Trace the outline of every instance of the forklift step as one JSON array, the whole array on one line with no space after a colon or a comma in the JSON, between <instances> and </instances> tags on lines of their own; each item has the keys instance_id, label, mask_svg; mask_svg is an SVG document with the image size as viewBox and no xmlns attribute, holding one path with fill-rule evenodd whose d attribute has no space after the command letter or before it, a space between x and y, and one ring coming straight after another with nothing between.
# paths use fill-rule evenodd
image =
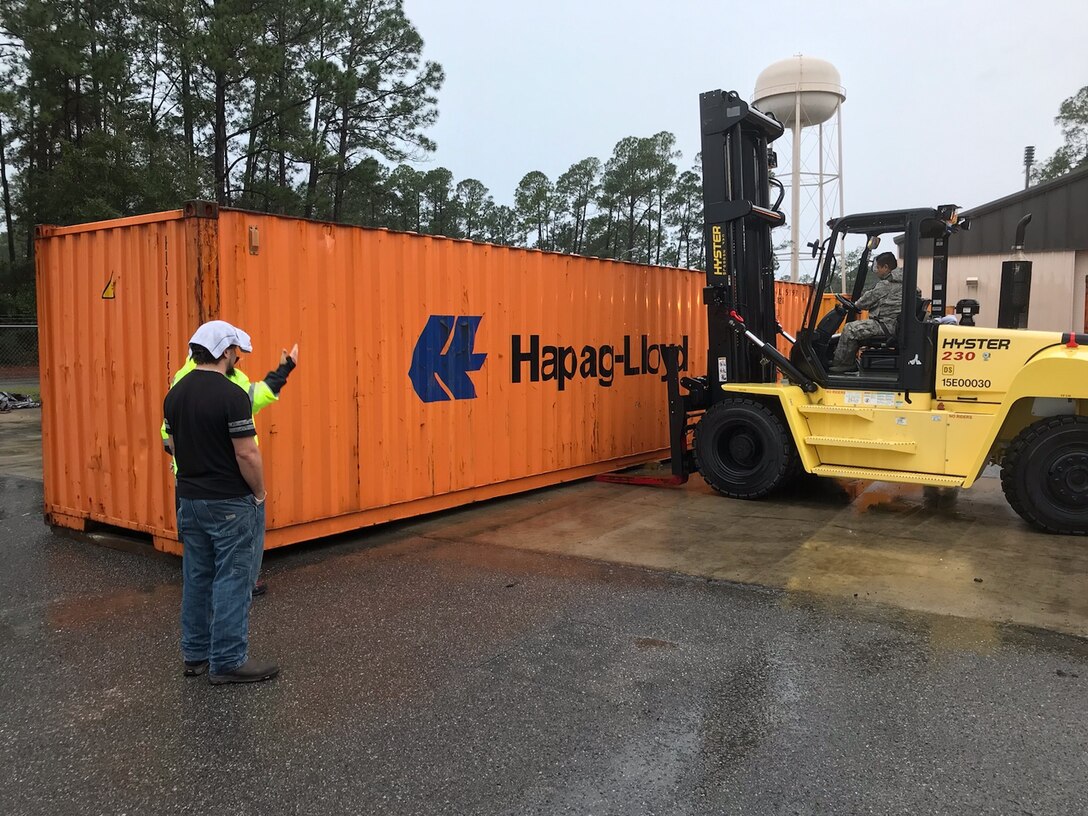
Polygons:
<instances>
[{"instance_id":1,"label":"forklift step","mask_svg":"<svg viewBox=\"0 0 1088 816\"><path fill-rule=\"evenodd\" d=\"M874 410L871 408L859 408L852 406L845 406L812 404L798 406L799 412L806 415L821 414L837 414L841 415L846 414L870 421L874 419Z\"/></svg>"},{"instance_id":2,"label":"forklift step","mask_svg":"<svg viewBox=\"0 0 1088 816\"><path fill-rule=\"evenodd\" d=\"M822 436L809 436L805 438L805 443L811 446L819 446L845 448L856 448L886 450L907 453L914 453L916 449L916 443L911 440L898 440L864 439L844 437Z\"/></svg>"},{"instance_id":3,"label":"forklift step","mask_svg":"<svg viewBox=\"0 0 1088 816\"><path fill-rule=\"evenodd\" d=\"M860 479L872 481L882 481L945 487L958 487L963 485L964 477L904 471L829 465L819 465L811 471L816 475L826 477L844 479Z\"/></svg>"}]
</instances>

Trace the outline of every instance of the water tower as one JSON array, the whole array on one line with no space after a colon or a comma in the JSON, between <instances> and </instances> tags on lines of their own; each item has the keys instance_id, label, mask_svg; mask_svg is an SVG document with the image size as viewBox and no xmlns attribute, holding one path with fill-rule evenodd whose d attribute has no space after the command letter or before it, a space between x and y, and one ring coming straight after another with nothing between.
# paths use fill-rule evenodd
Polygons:
<instances>
[{"instance_id":1,"label":"water tower","mask_svg":"<svg viewBox=\"0 0 1088 816\"><path fill-rule=\"evenodd\" d=\"M757 78L753 101L756 107L777 117L792 135L791 160L787 172L779 177L791 192L791 245L789 255L791 281L799 278L801 244L818 237L821 243L825 237L827 220L844 214L844 197L842 181L842 145L841 108L845 95L838 70L829 62L811 57L797 55L770 65ZM803 192L806 200L802 206Z\"/></svg>"}]
</instances>

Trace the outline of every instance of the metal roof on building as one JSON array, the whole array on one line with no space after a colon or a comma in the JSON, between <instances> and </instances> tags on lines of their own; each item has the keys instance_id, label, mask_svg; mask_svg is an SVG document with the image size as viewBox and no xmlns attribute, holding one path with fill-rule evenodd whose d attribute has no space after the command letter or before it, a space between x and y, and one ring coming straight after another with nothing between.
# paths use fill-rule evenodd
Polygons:
<instances>
[{"instance_id":1,"label":"metal roof on building","mask_svg":"<svg viewBox=\"0 0 1088 816\"><path fill-rule=\"evenodd\" d=\"M1026 232L1024 252L1088 250L1088 165L1055 179L964 211L962 215L971 218L970 231L958 233L949 243L949 256L993 254L1007 254L1013 245L1016 225L1023 216L1029 213L1033 216ZM920 256L932 255L932 243L925 240L920 248Z\"/></svg>"}]
</instances>

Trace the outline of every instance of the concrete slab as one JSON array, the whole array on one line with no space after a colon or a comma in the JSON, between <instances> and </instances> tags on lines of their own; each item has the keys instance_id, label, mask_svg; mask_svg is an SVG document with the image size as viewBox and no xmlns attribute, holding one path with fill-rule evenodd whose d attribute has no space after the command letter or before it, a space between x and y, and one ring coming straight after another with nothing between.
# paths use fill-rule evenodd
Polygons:
<instances>
[{"instance_id":1,"label":"concrete slab","mask_svg":"<svg viewBox=\"0 0 1088 816\"><path fill-rule=\"evenodd\" d=\"M722 499L696 477L682 488L649 488L591 482L494 502L484 511L462 511L423 521L417 528L424 537L479 543L578 557L851 600L858 599L918 611L1034 626L1088 637L1088 548L1083 539L1042 534L1025 525L1005 502L998 479L991 474L967 491L930 491L920 487L867 482L844 484L811 478L791 493L756 503Z\"/></svg>"}]
</instances>

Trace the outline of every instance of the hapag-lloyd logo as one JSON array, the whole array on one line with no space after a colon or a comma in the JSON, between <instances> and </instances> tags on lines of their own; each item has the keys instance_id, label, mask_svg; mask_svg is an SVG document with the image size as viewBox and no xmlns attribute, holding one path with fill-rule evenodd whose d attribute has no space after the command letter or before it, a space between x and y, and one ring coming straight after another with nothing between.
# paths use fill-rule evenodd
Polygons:
<instances>
[{"instance_id":1,"label":"hapag-lloyd logo","mask_svg":"<svg viewBox=\"0 0 1088 816\"><path fill-rule=\"evenodd\" d=\"M617 375L630 376L664 374L663 343L651 343L648 335L625 335L618 347L610 344L560 345L542 344L540 334L523 335L511 335L511 382L555 382L558 390L563 392L574 379L595 380L601 387L611 387ZM482 316L431 315L414 348L409 375L417 396L425 403L476 398L477 393L469 373L481 370L488 354L475 352L475 338ZM684 335L679 346L679 369L687 371L689 337Z\"/></svg>"},{"instance_id":2,"label":"hapag-lloyd logo","mask_svg":"<svg viewBox=\"0 0 1088 816\"><path fill-rule=\"evenodd\" d=\"M482 316L431 315L414 348L409 375L415 391L424 403L476 398L475 386L468 374L483 367L487 354L474 352L475 336Z\"/></svg>"},{"instance_id":3,"label":"hapag-lloyd logo","mask_svg":"<svg viewBox=\"0 0 1088 816\"><path fill-rule=\"evenodd\" d=\"M522 382L523 373L527 373L530 382L556 382L559 391L564 391L568 382L576 378L595 380L603 387L611 387L618 372L628 376L664 373L663 343L650 343L649 335L640 335L637 341L630 335L625 335L622 342L622 351L618 353L613 345L583 345L579 351L575 346L541 345L540 334L529 335L527 346L520 334L511 337L511 377L514 384ZM688 336L684 335L680 344L679 369L687 371L688 347Z\"/></svg>"}]
</instances>

